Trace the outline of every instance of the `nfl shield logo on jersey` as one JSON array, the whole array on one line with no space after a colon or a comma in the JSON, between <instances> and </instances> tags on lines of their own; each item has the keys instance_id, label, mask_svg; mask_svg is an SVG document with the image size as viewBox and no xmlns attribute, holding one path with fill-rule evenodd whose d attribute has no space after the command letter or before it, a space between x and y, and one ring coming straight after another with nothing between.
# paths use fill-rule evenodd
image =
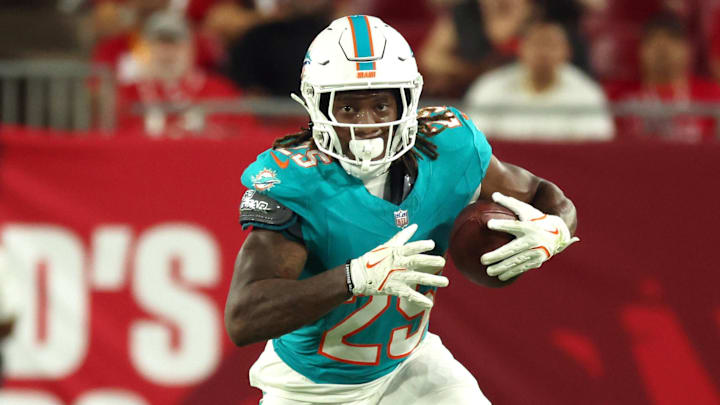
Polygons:
<instances>
[{"instance_id":1,"label":"nfl shield logo on jersey","mask_svg":"<svg viewBox=\"0 0 720 405\"><path fill-rule=\"evenodd\" d=\"M403 228L407 227L409 224L408 210L399 210L394 212L395 222L398 227Z\"/></svg>"}]
</instances>

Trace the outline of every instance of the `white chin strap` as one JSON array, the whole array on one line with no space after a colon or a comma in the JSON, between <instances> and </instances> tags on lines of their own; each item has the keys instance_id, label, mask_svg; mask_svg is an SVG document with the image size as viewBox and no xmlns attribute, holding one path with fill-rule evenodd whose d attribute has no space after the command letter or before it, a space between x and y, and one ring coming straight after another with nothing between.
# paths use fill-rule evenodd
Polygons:
<instances>
[{"instance_id":1,"label":"white chin strap","mask_svg":"<svg viewBox=\"0 0 720 405\"><path fill-rule=\"evenodd\" d=\"M379 164L371 164L373 159L381 155L385 151L383 138L374 138L372 139L354 139L349 141L349 149L358 160L360 160L360 164L346 162L341 160L340 163L347 173L364 181L377 176L387 171L390 165L390 162Z\"/></svg>"}]
</instances>

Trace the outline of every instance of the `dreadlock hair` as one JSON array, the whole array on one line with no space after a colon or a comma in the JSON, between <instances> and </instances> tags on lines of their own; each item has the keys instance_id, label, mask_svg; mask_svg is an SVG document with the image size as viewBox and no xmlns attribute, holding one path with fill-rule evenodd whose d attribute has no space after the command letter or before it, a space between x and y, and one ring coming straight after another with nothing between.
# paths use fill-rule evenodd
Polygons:
<instances>
[{"instance_id":1,"label":"dreadlock hair","mask_svg":"<svg viewBox=\"0 0 720 405\"><path fill-rule=\"evenodd\" d=\"M312 121L310 121L307 128L305 127L301 127L299 132L292 134L286 135L282 137L275 139L272 145L272 149L283 148L291 148L299 146L307 142L312 140Z\"/></svg>"},{"instance_id":2,"label":"dreadlock hair","mask_svg":"<svg viewBox=\"0 0 720 405\"><path fill-rule=\"evenodd\" d=\"M424 113L421 109L417 119L418 123L418 130L414 147L407 153L398 160L403 163L408 171L412 173L416 173L419 159L423 159L423 155L427 156L429 159L434 160L438 157L437 147L430 138L436 136L447 128L447 124L455 116L450 110L446 109L439 114L432 115L432 110L428 109ZM274 140L272 148L290 148L309 143L309 148L315 149L317 145L313 142L312 131L313 124L311 120L306 127L301 127L299 132L281 137Z\"/></svg>"}]
</instances>

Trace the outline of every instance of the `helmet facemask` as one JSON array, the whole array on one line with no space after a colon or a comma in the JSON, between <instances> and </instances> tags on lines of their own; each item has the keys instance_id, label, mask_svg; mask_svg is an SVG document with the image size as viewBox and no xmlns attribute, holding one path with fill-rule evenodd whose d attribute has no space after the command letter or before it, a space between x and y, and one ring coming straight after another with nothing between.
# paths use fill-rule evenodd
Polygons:
<instances>
[{"instance_id":1,"label":"helmet facemask","mask_svg":"<svg viewBox=\"0 0 720 405\"><path fill-rule=\"evenodd\" d=\"M307 104L306 108L312 120L312 134L318 150L336 159L348 173L361 179L374 177L387 171L391 163L412 149L415 143L417 131L417 104L419 89L422 85L420 80L418 88L411 87L387 86L380 84L370 87L366 86L357 88L342 87L319 93L303 91ZM369 124L356 124L339 122L332 112L336 94L341 91L365 91L373 89L393 91L398 109L398 118L392 121ZM381 136L369 139L359 139L355 131L369 128L382 128L388 131ZM337 127L349 129L350 140L345 149L336 129Z\"/></svg>"}]
</instances>

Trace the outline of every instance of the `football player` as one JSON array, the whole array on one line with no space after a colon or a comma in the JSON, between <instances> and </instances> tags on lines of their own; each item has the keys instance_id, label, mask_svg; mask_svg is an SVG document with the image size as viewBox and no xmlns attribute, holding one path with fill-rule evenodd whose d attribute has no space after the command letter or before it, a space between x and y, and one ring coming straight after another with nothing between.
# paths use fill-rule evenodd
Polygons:
<instances>
[{"instance_id":1,"label":"football player","mask_svg":"<svg viewBox=\"0 0 720 405\"><path fill-rule=\"evenodd\" d=\"M576 226L575 207L556 185L493 156L486 138L461 112L449 106L417 110L423 82L410 47L398 32L376 17L351 16L334 20L311 44L303 62L300 102L310 115L310 128L277 140L246 169L241 180L248 189L241 201L242 228L252 228L237 257L225 311L226 330L237 346L268 340L265 350L250 370L250 383L263 391L262 405L295 404L488 404L474 378L427 328L436 290L449 282L441 273L452 223L461 210L478 197L490 198L514 211L520 220L491 220L489 227L516 235L515 240L482 257L490 275L506 281L537 267L578 239L572 236Z\"/></svg>"}]
</instances>

